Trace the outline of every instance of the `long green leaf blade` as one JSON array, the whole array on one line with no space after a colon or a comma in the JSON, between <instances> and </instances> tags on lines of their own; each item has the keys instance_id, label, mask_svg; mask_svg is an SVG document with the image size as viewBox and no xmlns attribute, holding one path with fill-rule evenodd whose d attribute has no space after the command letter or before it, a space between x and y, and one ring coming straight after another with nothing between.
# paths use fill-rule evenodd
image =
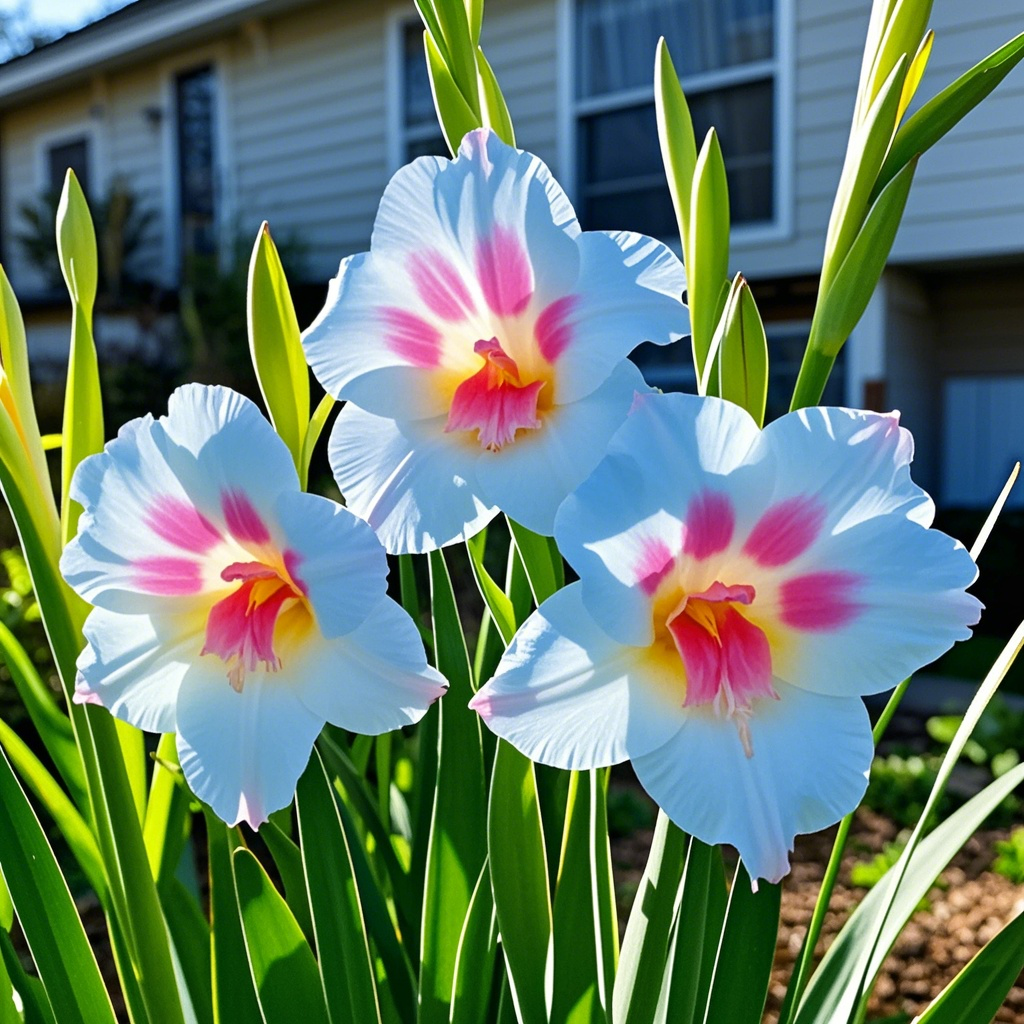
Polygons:
<instances>
[{"instance_id":1,"label":"long green leaf blade","mask_svg":"<svg viewBox=\"0 0 1024 1024\"><path fill-rule=\"evenodd\" d=\"M614 1019L617 1024L642 1024L654 1019L666 966L676 897L684 867L687 837L660 811L648 859L627 923L614 990Z\"/></svg>"},{"instance_id":2,"label":"long green leaf blade","mask_svg":"<svg viewBox=\"0 0 1024 1024\"><path fill-rule=\"evenodd\" d=\"M745 867L740 863L732 884L704 1021L708 1024L725 1020L733 1024L759 1024L764 1009L775 951L781 904L781 885L762 883L755 893Z\"/></svg>"},{"instance_id":3,"label":"long green leaf blade","mask_svg":"<svg viewBox=\"0 0 1024 1024\"><path fill-rule=\"evenodd\" d=\"M455 983L450 1011L450 1024L488 1024L487 1011L490 1003L497 950L497 935L491 886L489 864L485 863L473 893L460 939L456 967Z\"/></svg>"},{"instance_id":4,"label":"long green leaf blade","mask_svg":"<svg viewBox=\"0 0 1024 1024\"><path fill-rule=\"evenodd\" d=\"M297 1020L307 1024L329 1024L315 960L296 920L255 856L243 847L233 853L235 887L252 977L264 1024L293 1024Z\"/></svg>"},{"instance_id":5,"label":"long green leaf blade","mask_svg":"<svg viewBox=\"0 0 1024 1024\"><path fill-rule=\"evenodd\" d=\"M298 322L282 263L266 222L261 227L251 255L249 268L247 306L250 350L258 381L274 428L290 450L299 473L304 471L304 447L309 418L309 372L302 347Z\"/></svg>"},{"instance_id":6,"label":"long green leaf blade","mask_svg":"<svg viewBox=\"0 0 1024 1024\"><path fill-rule=\"evenodd\" d=\"M992 92L1024 57L1024 33L1021 33L974 66L925 104L907 120L897 133L883 165L879 172L873 193L875 198L910 160L928 150L957 124L968 113Z\"/></svg>"},{"instance_id":7,"label":"long green leaf blade","mask_svg":"<svg viewBox=\"0 0 1024 1024\"><path fill-rule=\"evenodd\" d=\"M97 965L66 884L40 825L16 779L6 756L0 753L0 871L10 892L18 918L55 1015L62 1024L115 1024L114 1014Z\"/></svg>"},{"instance_id":8,"label":"long green leaf blade","mask_svg":"<svg viewBox=\"0 0 1024 1024\"><path fill-rule=\"evenodd\" d=\"M473 694L472 671L444 553L435 550L429 557L436 666L449 681L451 690L438 702L439 718L437 783L430 828L423 911L420 986L420 1024L447 1024L454 983L455 967L461 930L468 911L472 893L486 856L486 831L479 826L486 818L483 754L478 716L467 705Z\"/></svg>"},{"instance_id":9,"label":"long green leaf blade","mask_svg":"<svg viewBox=\"0 0 1024 1024\"><path fill-rule=\"evenodd\" d=\"M546 1024L545 971L552 929L552 918L545 846L533 762L507 743L499 739L493 767L487 822L487 831L491 884L504 954L522 1024Z\"/></svg>"},{"instance_id":10,"label":"long green leaf blade","mask_svg":"<svg viewBox=\"0 0 1024 1024\"><path fill-rule=\"evenodd\" d=\"M360 897L351 854L330 783L318 753L314 751L308 767L298 781L297 800L300 841L322 985L332 1024L346 1024L350 1021L381 1022L380 1010Z\"/></svg>"},{"instance_id":11,"label":"long green leaf blade","mask_svg":"<svg viewBox=\"0 0 1024 1024\"><path fill-rule=\"evenodd\" d=\"M902 882L894 894L898 873L894 867L869 891L840 932L812 977L797 1011L796 1024L830 1024L837 1020L846 1020L856 1005L861 977L872 977L905 925L940 873L999 803L1024 781L1023 763L995 780L935 828L912 853ZM878 931L884 917L884 927Z\"/></svg>"}]
</instances>

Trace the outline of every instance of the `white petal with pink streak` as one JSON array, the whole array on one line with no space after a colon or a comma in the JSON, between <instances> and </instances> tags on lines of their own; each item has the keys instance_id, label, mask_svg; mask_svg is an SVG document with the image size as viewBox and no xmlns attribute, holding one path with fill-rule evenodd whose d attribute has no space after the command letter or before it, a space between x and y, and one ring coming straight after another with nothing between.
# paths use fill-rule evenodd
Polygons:
<instances>
[{"instance_id":1,"label":"white petal with pink streak","mask_svg":"<svg viewBox=\"0 0 1024 1024\"><path fill-rule=\"evenodd\" d=\"M750 416L732 403L682 394L652 395L639 397L631 413L609 444L607 456L559 509L555 522L555 536L563 553L582 578L584 604L604 630L623 643L646 645L653 639L649 594L637 583L648 570L650 545L658 544L672 557L683 548L681 524L695 501L699 506L708 492L725 497L734 512L757 500L753 493L754 469L743 464L759 430Z\"/></svg>"},{"instance_id":2,"label":"white petal with pink streak","mask_svg":"<svg viewBox=\"0 0 1024 1024\"><path fill-rule=\"evenodd\" d=\"M493 676L471 701L490 729L535 761L575 771L611 765L659 748L680 729L685 719L681 673L670 679L659 674L640 649L619 644L598 627L583 605L580 584L574 583L553 595L521 626Z\"/></svg>"},{"instance_id":3,"label":"white petal with pink streak","mask_svg":"<svg viewBox=\"0 0 1024 1024\"><path fill-rule=\"evenodd\" d=\"M556 406L548 412L539 430L520 432L513 443L497 452L482 451L476 460L475 473L484 502L499 507L513 519L537 533L551 535L554 530L555 515L562 501L593 470L607 450L608 441L624 421L637 393L649 391L642 376L633 364L624 359L596 391L570 404Z\"/></svg>"},{"instance_id":4,"label":"white petal with pink streak","mask_svg":"<svg viewBox=\"0 0 1024 1024\"><path fill-rule=\"evenodd\" d=\"M566 342L556 362L559 376L559 402L573 402L595 390L617 364L642 342L648 341L663 345L677 340L690 331L688 311L680 299L685 288L685 273L679 259L662 242L631 232L584 232L579 238L580 274L572 289L574 299L565 320Z\"/></svg>"},{"instance_id":5,"label":"white petal with pink streak","mask_svg":"<svg viewBox=\"0 0 1024 1024\"><path fill-rule=\"evenodd\" d=\"M371 528L348 509L326 498L296 491L283 494L278 498L276 509L277 527L283 538L289 570L295 582L308 598L320 632L327 638L339 637L355 630L384 598L388 568L384 549Z\"/></svg>"}]
</instances>

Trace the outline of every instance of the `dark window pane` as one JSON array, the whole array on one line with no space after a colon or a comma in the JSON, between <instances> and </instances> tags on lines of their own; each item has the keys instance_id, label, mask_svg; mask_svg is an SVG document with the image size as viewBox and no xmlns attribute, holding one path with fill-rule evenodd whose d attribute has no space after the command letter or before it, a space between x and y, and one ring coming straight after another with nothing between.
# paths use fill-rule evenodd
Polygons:
<instances>
[{"instance_id":1,"label":"dark window pane","mask_svg":"<svg viewBox=\"0 0 1024 1024\"><path fill-rule=\"evenodd\" d=\"M214 147L215 79L212 67L204 67L178 76L176 86L180 200L183 252L209 254L215 250L215 152Z\"/></svg>"},{"instance_id":2,"label":"dark window pane","mask_svg":"<svg viewBox=\"0 0 1024 1024\"><path fill-rule=\"evenodd\" d=\"M629 229L661 237L676 236L678 230L664 177L653 102L639 106L581 117L579 124L579 180L581 184L581 220L587 229ZM702 140L709 126L716 126L722 146L730 189L731 220L735 224L770 222L774 215L773 125L774 109L773 80L769 79L694 95L689 101L697 139Z\"/></svg>"},{"instance_id":3,"label":"dark window pane","mask_svg":"<svg viewBox=\"0 0 1024 1024\"><path fill-rule=\"evenodd\" d=\"M447 144L443 136L438 131L437 135L408 141L406 145L406 161L408 162L420 156L429 155L449 157L450 156Z\"/></svg>"},{"instance_id":4,"label":"dark window pane","mask_svg":"<svg viewBox=\"0 0 1024 1024\"><path fill-rule=\"evenodd\" d=\"M774 51L774 0L576 0L577 92L580 97L591 97L649 85L653 58L658 37L665 35L678 74L686 76L772 58Z\"/></svg>"},{"instance_id":5,"label":"dark window pane","mask_svg":"<svg viewBox=\"0 0 1024 1024\"><path fill-rule=\"evenodd\" d=\"M57 193L61 192L68 167L73 169L85 194L90 196L89 153L88 138L82 137L63 142L49 147L47 155L48 159L48 177L47 186L50 191Z\"/></svg>"},{"instance_id":6,"label":"dark window pane","mask_svg":"<svg viewBox=\"0 0 1024 1024\"><path fill-rule=\"evenodd\" d=\"M767 400L766 423L787 413L805 349L810 325L803 328L774 328L769 323L766 327L771 371ZM828 381L820 405L844 406L845 347L840 352Z\"/></svg>"},{"instance_id":7,"label":"dark window pane","mask_svg":"<svg viewBox=\"0 0 1024 1024\"><path fill-rule=\"evenodd\" d=\"M403 58L402 87L404 122L406 126L413 127L433 122L436 118L424 51L423 26L419 21L407 23L403 32Z\"/></svg>"},{"instance_id":8,"label":"dark window pane","mask_svg":"<svg viewBox=\"0 0 1024 1024\"><path fill-rule=\"evenodd\" d=\"M766 327L771 368L766 414L766 423L787 413L806 344L809 327L773 326L770 322ZM641 370L648 384L666 391L696 392L696 378L689 341L684 340L665 346L644 343L633 352L631 359ZM826 387L821 405L844 405L845 347L840 353Z\"/></svg>"}]
</instances>

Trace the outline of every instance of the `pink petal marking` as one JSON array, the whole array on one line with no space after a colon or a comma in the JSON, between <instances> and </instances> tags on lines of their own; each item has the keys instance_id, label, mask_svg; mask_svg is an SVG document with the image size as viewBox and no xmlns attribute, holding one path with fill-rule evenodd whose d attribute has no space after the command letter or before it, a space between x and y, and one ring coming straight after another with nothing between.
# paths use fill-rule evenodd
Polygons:
<instances>
[{"instance_id":1,"label":"pink petal marking","mask_svg":"<svg viewBox=\"0 0 1024 1024\"><path fill-rule=\"evenodd\" d=\"M408 269L419 296L432 312L442 320L458 323L475 311L474 303L456 268L437 250L426 253L416 252L409 259Z\"/></svg>"},{"instance_id":2,"label":"pink petal marking","mask_svg":"<svg viewBox=\"0 0 1024 1024\"><path fill-rule=\"evenodd\" d=\"M634 570L639 586L647 596L653 595L671 570L674 563L674 556L666 543L659 539L650 538L643 541L641 553Z\"/></svg>"},{"instance_id":3,"label":"pink petal marking","mask_svg":"<svg viewBox=\"0 0 1024 1024\"><path fill-rule=\"evenodd\" d=\"M78 676L76 680L74 692L72 696L72 701L77 704L91 704L102 706L101 700L98 694L89 687L82 676Z\"/></svg>"},{"instance_id":4,"label":"pink petal marking","mask_svg":"<svg viewBox=\"0 0 1024 1024\"><path fill-rule=\"evenodd\" d=\"M519 239L511 229L495 226L490 237L482 240L478 243L476 255L476 272L485 300L493 313L499 316L511 316L520 314L526 307L532 296L534 287L532 270L528 256Z\"/></svg>"},{"instance_id":5,"label":"pink petal marking","mask_svg":"<svg viewBox=\"0 0 1024 1024\"><path fill-rule=\"evenodd\" d=\"M539 314L534 327L534 333L541 355L550 363L555 362L573 340L573 333L570 321L576 310L578 303L578 297L574 295L561 297L544 308Z\"/></svg>"},{"instance_id":6,"label":"pink petal marking","mask_svg":"<svg viewBox=\"0 0 1024 1024\"><path fill-rule=\"evenodd\" d=\"M172 496L165 495L157 497L145 513L144 522L160 538L183 550L201 553L208 551L222 539L212 523L194 507L188 503Z\"/></svg>"},{"instance_id":7,"label":"pink petal marking","mask_svg":"<svg viewBox=\"0 0 1024 1024\"><path fill-rule=\"evenodd\" d=\"M276 570L260 562L237 562L231 564L221 572L221 578L226 582L274 579L278 577Z\"/></svg>"},{"instance_id":8,"label":"pink petal marking","mask_svg":"<svg viewBox=\"0 0 1024 1024\"><path fill-rule=\"evenodd\" d=\"M437 328L420 317L406 310L393 307L384 307L378 310L386 332L386 342L393 352L415 368L436 368L441 362L442 337Z\"/></svg>"},{"instance_id":9,"label":"pink petal marking","mask_svg":"<svg viewBox=\"0 0 1024 1024\"><path fill-rule=\"evenodd\" d=\"M482 447L493 452L513 441L519 429L538 429L542 425L537 413L538 394L546 382L536 381L522 386L517 365L504 351L497 339L476 341L474 351L483 357L485 364L481 370L461 383L453 396L445 431L476 430Z\"/></svg>"},{"instance_id":10,"label":"pink petal marking","mask_svg":"<svg viewBox=\"0 0 1024 1024\"><path fill-rule=\"evenodd\" d=\"M738 703L749 704L753 698L764 697L778 698L772 683L772 666L770 645L764 631L746 618L733 607L727 607L719 626L723 656L723 672Z\"/></svg>"},{"instance_id":11,"label":"pink petal marking","mask_svg":"<svg viewBox=\"0 0 1024 1024\"><path fill-rule=\"evenodd\" d=\"M205 641L201 654L214 654L231 665L228 675L231 686L241 692L245 672L257 669L261 662L269 670L276 670L281 666L273 646L273 636L278 616L285 602L296 596L292 588L279 579L276 585L267 582L264 576L249 579L230 595L217 602L211 609L207 621Z\"/></svg>"},{"instance_id":12,"label":"pink petal marking","mask_svg":"<svg viewBox=\"0 0 1024 1024\"><path fill-rule=\"evenodd\" d=\"M261 545L269 543L271 538L267 527L245 493L238 489L222 491L221 500L222 510L229 531L236 540L242 543Z\"/></svg>"},{"instance_id":13,"label":"pink petal marking","mask_svg":"<svg viewBox=\"0 0 1024 1024\"><path fill-rule=\"evenodd\" d=\"M750 585L741 584L729 586L715 580L707 590L690 596L689 600L702 600L714 603L723 602L734 602L749 606L755 598L755 588Z\"/></svg>"},{"instance_id":14,"label":"pink petal marking","mask_svg":"<svg viewBox=\"0 0 1024 1024\"><path fill-rule=\"evenodd\" d=\"M819 499L808 496L785 499L769 507L754 526L743 548L743 552L762 565L768 567L777 567L788 563L804 553L813 543L820 532L826 515L826 508Z\"/></svg>"},{"instance_id":15,"label":"pink petal marking","mask_svg":"<svg viewBox=\"0 0 1024 1024\"><path fill-rule=\"evenodd\" d=\"M780 617L784 624L796 629L812 632L834 630L846 625L864 609L864 605L854 600L854 594L862 582L862 578L855 573L844 571L823 571L798 576L784 582L779 589Z\"/></svg>"},{"instance_id":16,"label":"pink petal marking","mask_svg":"<svg viewBox=\"0 0 1024 1024\"><path fill-rule=\"evenodd\" d=\"M687 510L684 527L683 551L697 560L703 560L726 549L731 541L735 524L735 515L730 499L725 495L709 491L705 491L691 500Z\"/></svg>"},{"instance_id":17,"label":"pink petal marking","mask_svg":"<svg viewBox=\"0 0 1024 1024\"><path fill-rule=\"evenodd\" d=\"M135 560L132 564L134 571L134 584L140 589L152 594L163 596L180 596L196 594L202 589L202 572L200 564L190 559L170 556L151 556Z\"/></svg>"},{"instance_id":18,"label":"pink petal marking","mask_svg":"<svg viewBox=\"0 0 1024 1024\"><path fill-rule=\"evenodd\" d=\"M745 617L735 606L752 604L755 597L754 587L747 585L728 586L717 581L703 593L689 595L683 605L669 620L667 624L685 668L687 681L686 706L705 704L721 698L722 690L728 690L726 704L748 707L754 698L774 696L770 645L764 631Z\"/></svg>"},{"instance_id":19,"label":"pink petal marking","mask_svg":"<svg viewBox=\"0 0 1024 1024\"><path fill-rule=\"evenodd\" d=\"M710 703L716 696L720 687L722 664L720 643L707 629L684 612L675 616L668 625L685 670L686 678L686 688L685 707Z\"/></svg>"},{"instance_id":20,"label":"pink petal marking","mask_svg":"<svg viewBox=\"0 0 1024 1024\"><path fill-rule=\"evenodd\" d=\"M308 586L299 574L299 568L303 560L301 555L292 549L285 549L283 556L286 570L293 583L304 596L308 597L309 593Z\"/></svg>"}]
</instances>

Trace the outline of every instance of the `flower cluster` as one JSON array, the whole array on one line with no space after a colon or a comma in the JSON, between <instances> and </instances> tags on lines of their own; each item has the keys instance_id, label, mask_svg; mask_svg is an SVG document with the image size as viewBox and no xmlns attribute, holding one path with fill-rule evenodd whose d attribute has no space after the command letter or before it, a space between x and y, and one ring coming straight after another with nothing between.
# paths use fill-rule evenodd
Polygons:
<instances>
[{"instance_id":1,"label":"flower cluster","mask_svg":"<svg viewBox=\"0 0 1024 1024\"><path fill-rule=\"evenodd\" d=\"M828 826L860 801L873 747L862 695L887 689L967 635L981 608L966 592L976 569L965 549L931 527L932 503L909 479L912 442L895 417L828 408L787 415L762 431L745 412L722 400L652 393L627 355L641 342L670 343L688 332L682 264L661 242L632 233L581 232L570 203L542 162L481 130L467 135L455 161L423 157L396 173L381 201L369 252L344 259L323 311L303 338L309 364L328 393L345 401L330 440L331 465L348 507L302 492L289 452L253 404L226 389L189 386L172 395L167 417L138 419L76 472L73 496L86 510L61 565L70 585L91 604L77 695L146 730L176 733L182 769L193 791L227 821L257 825L288 802L324 721L367 734L415 723L447 685L427 661L415 623L386 594L386 553L423 552L469 538L501 511L533 531L553 536L580 579L551 597L528 619L472 704L493 731L539 762L577 770L631 760L641 782L678 826L707 842L736 845L753 878L780 879L796 834Z\"/></svg>"}]
</instances>

